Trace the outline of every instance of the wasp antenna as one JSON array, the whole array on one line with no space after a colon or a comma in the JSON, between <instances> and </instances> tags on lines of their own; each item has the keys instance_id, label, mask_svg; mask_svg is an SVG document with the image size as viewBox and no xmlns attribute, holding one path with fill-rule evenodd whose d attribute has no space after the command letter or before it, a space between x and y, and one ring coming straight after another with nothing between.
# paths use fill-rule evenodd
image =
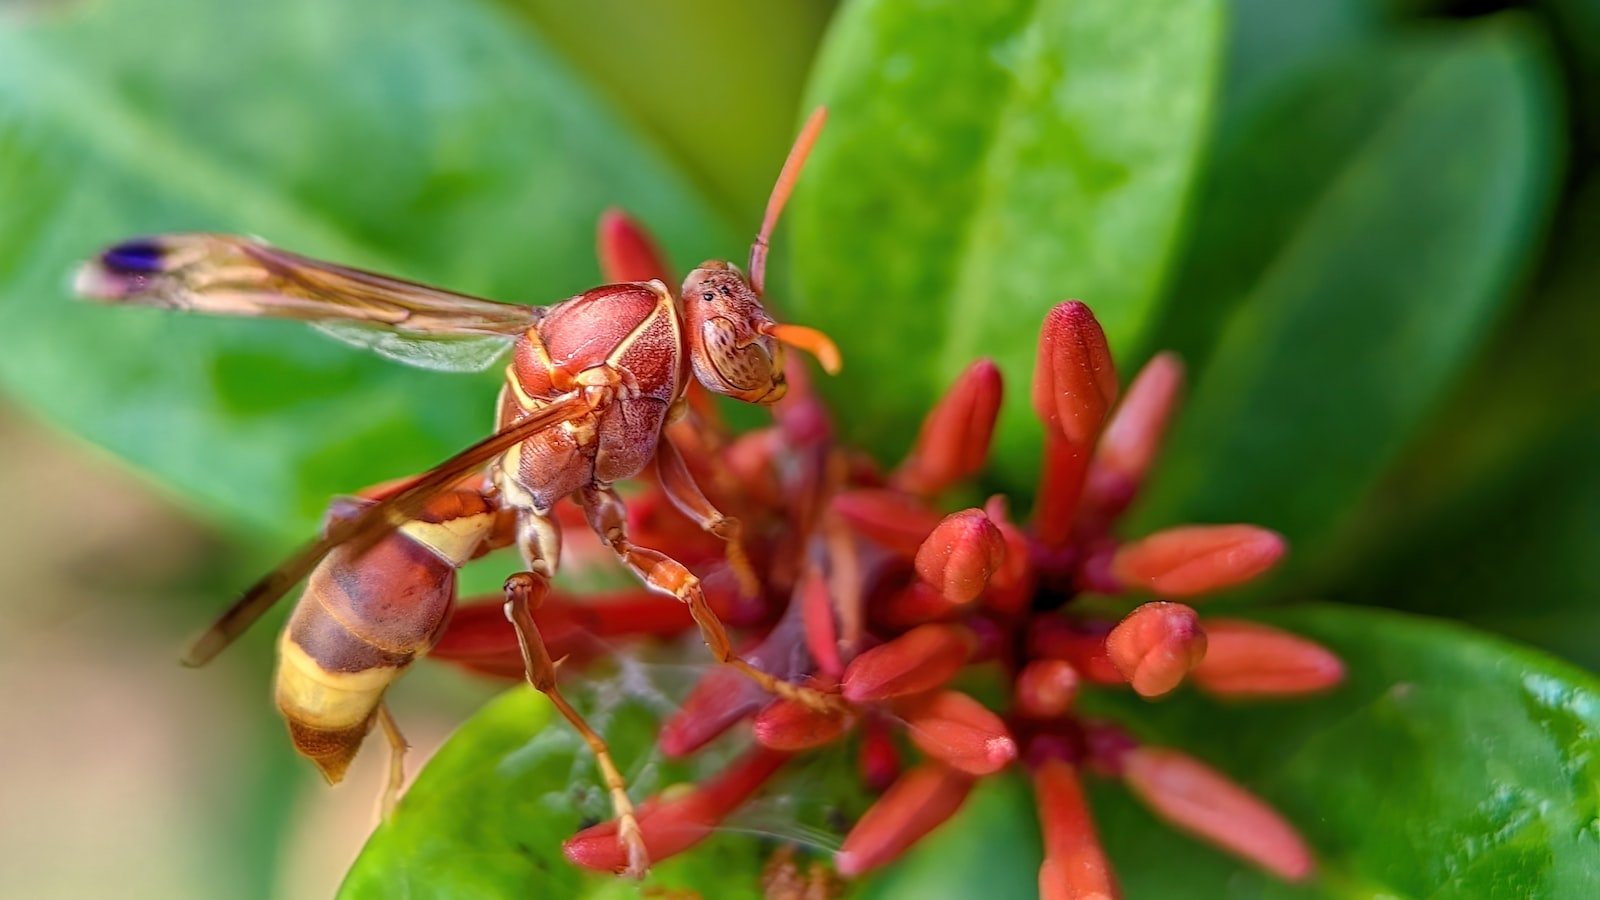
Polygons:
<instances>
[{"instance_id":1,"label":"wasp antenna","mask_svg":"<svg viewBox=\"0 0 1600 900\"><path fill-rule=\"evenodd\" d=\"M827 114L826 107L818 107L808 117L790 151L769 198L760 231L751 249L749 267L751 284L758 295L764 293L764 278L770 237L798 178L801 170L825 122Z\"/></svg>"},{"instance_id":2,"label":"wasp antenna","mask_svg":"<svg viewBox=\"0 0 1600 900\"><path fill-rule=\"evenodd\" d=\"M842 366L842 357L835 343L824 333L816 329L804 326L791 324L773 324L764 327L760 330L782 343L808 353L815 357L824 370L830 375L837 375Z\"/></svg>"}]
</instances>

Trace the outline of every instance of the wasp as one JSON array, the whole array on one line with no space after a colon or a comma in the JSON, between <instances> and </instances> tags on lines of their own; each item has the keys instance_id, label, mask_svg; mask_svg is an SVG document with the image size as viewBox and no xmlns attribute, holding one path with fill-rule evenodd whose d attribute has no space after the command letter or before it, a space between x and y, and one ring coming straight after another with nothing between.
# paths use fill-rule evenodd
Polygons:
<instances>
[{"instance_id":1,"label":"wasp","mask_svg":"<svg viewBox=\"0 0 1600 900\"><path fill-rule=\"evenodd\" d=\"M384 703L385 690L444 632L456 600L456 571L470 559L515 545L524 567L504 583L504 611L517 635L527 681L544 694L591 747L610 798L631 875L642 875L649 863L626 786L603 740L561 694L552 658L533 617L558 567L562 536L554 505L571 497L603 544L649 588L682 601L718 661L734 667L772 693L827 709L833 698L768 674L740 657L692 571L667 555L631 542L618 482L635 477L653 462L666 497L702 528L726 542L728 561L748 585L755 579L739 547L739 522L719 512L698 487L666 426L684 414L691 379L714 393L755 404L772 405L785 395L784 346L807 351L832 373L840 365L836 346L820 331L774 321L762 304L768 240L826 116L819 108L804 125L776 181L745 273L728 261L706 261L689 273L677 295L659 280L603 285L547 307L501 303L297 255L248 238L198 232L129 239L105 249L77 272L76 290L89 299L202 313L301 320L399 361L437 369L482 370L510 350L493 433L419 476L332 503L320 535L250 587L189 649L184 662L198 667L214 657L300 582L307 584L280 637L275 697L296 749L336 783L374 725L381 725L392 749L389 803L399 785L404 742Z\"/></svg>"}]
</instances>

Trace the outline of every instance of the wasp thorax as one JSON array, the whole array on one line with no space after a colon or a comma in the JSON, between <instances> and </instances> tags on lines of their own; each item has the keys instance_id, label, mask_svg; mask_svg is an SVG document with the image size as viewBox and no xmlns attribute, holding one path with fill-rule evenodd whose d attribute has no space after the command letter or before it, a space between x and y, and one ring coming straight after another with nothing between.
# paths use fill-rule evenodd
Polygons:
<instances>
[{"instance_id":1,"label":"wasp thorax","mask_svg":"<svg viewBox=\"0 0 1600 900\"><path fill-rule=\"evenodd\" d=\"M782 347L768 332L774 325L747 279L737 268L726 262L708 261L689 273L681 293L691 363L697 379L710 390L748 402L769 404L778 401L786 391L783 369Z\"/></svg>"}]
</instances>

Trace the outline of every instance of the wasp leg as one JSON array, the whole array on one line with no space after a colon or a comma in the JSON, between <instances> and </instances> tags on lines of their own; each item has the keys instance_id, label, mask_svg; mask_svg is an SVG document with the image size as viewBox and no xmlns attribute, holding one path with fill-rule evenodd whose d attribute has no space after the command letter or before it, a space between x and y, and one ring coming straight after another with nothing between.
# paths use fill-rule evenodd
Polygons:
<instances>
[{"instance_id":1,"label":"wasp leg","mask_svg":"<svg viewBox=\"0 0 1600 900\"><path fill-rule=\"evenodd\" d=\"M799 702L817 711L836 712L844 707L837 697L781 680L753 666L737 654L722 623L708 604L698 578L679 562L657 551L633 545L626 534L626 507L610 486L585 487L579 494L580 505L584 508L591 526L626 566L649 587L671 595L686 604L706 643L717 660L738 670L774 695Z\"/></svg>"},{"instance_id":2,"label":"wasp leg","mask_svg":"<svg viewBox=\"0 0 1600 900\"><path fill-rule=\"evenodd\" d=\"M386 702L380 703L377 712L377 717L389 747L389 766L388 779L380 798L380 817L385 821L391 817L398 802L405 781L404 766L404 758L409 747Z\"/></svg>"},{"instance_id":3,"label":"wasp leg","mask_svg":"<svg viewBox=\"0 0 1600 900\"><path fill-rule=\"evenodd\" d=\"M695 522L701 529L726 541L726 559L738 582L741 592L747 598L757 597L760 591L760 582L741 542L741 527L738 519L723 515L705 496L689 471L681 453L669 436L658 442L656 461L658 480L669 501L682 513Z\"/></svg>"},{"instance_id":4,"label":"wasp leg","mask_svg":"<svg viewBox=\"0 0 1600 900\"><path fill-rule=\"evenodd\" d=\"M595 757L618 821L618 842L624 849L629 864L622 874L641 879L649 868L649 858L633 805L626 792L625 782L604 740L568 702L557 686L556 668L532 615L549 591L554 559L558 559L559 531L550 519L536 514L526 514L519 524L520 542L530 571L514 574L505 583L505 614L517 634L527 680L533 687L541 692L581 736Z\"/></svg>"}]
</instances>

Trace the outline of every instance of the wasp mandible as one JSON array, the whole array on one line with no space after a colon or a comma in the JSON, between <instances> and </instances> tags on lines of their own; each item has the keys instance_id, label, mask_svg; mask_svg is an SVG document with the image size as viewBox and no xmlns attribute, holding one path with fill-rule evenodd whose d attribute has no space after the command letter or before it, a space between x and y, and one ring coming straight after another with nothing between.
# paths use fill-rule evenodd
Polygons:
<instances>
[{"instance_id":1,"label":"wasp mandible","mask_svg":"<svg viewBox=\"0 0 1600 900\"><path fill-rule=\"evenodd\" d=\"M591 746L608 791L632 874L641 875L649 864L625 784L603 740L564 698L556 683L556 668L532 618L558 566L562 533L552 510L558 501L573 497L601 541L647 586L683 601L714 656L776 694L826 709L834 700L822 693L777 679L739 657L694 574L677 560L629 541L625 504L613 487L654 462L666 496L702 528L726 541L730 566L745 570L738 523L717 510L699 489L664 427L684 413L691 376L711 392L766 406L785 396L783 347L805 350L832 373L839 365L837 349L820 331L774 321L762 305L768 240L826 116L820 108L804 124L773 189L745 274L728 261L707 261L689 273L677 297L660 280L600 286L548 307L505 304L299 256L244 237L191 233L131 239L110 247L80 269L75 288L90 299L215 314L297 319L401 361L432 368L481 370L510 349L494 433L416 478L333 503L321 535L252 586L190 648L184 662L198 666L212 659L301 580L309 581L280 639L275 696L297 750L314 761L330 781L338 781L372 726L380 723L392 746L391 793L397 788L404 743L382 700L388 686L439 639L456 600L456 570L474 557L514 544L525 564L505 585L505 613L518 635L527 681L544 694Z\"/></svg>"}]
</instances>

